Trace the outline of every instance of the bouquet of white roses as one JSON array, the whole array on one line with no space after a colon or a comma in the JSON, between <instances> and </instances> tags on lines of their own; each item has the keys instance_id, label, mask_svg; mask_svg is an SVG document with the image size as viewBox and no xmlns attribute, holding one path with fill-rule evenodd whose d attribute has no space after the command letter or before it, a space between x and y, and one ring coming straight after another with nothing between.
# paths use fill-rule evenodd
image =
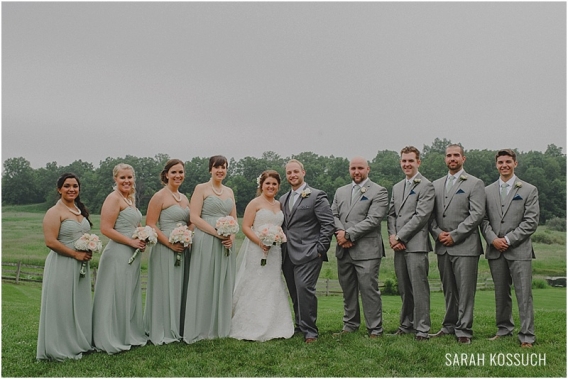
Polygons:
<instances>
[{"instance_id":1,"label":"bouquet of white roses","mask_svg":"<svg viewBox=\"0 0 568 379\"><path fill-rule=\"evenodd\" d=\"M255 232L258 237L263 245L267 246L280 245L287 241L286 236L283 231L281 227L276 225L270 224L266 224L259 227ZM267 252L264 252L265 258L261 259L261 266L266 265Z\"/></svg>"},{"instance_id":2,"label":"bouquet of white roses","mask_svg":"<svg viewBox=\"0 0 568 379\"><path fill-rule=\"evenodd\" d=\"M192 242L192 238L193 232L188 229L187 225L183 225L182 223L178 223L176 228L171 231L169 238L169 243L179 243L183 244L183 246L187 248ZM182 253L176 253L176 258L174 266L180 266L181 263Z\"/></svg>"},{"instance_id":3,"label":"bouquet of white roses","mask_svg":"<svg viewBox=\"0 0 568 379\"><path fill-rule=\"evenodd\" d=\"M145 241L149 245L154 245L157 241L157 234L154 228L148 226L143 227L137 227L133 233L132 238L134 238ZM128 263L131 264L135 259L140 251L140 249L136 249L132 256L130 258Z\"/></svg>"},{"instance_id":4,"label":"bouquet of white roses","mask_svg":"<svg viewBox=\"0 0 568 379\"><path fill-rule=\"evenodd\" d=\"M239 232L239 226L237 221L231 216L227 216L223 217L220 217L216 222L215 228L218 235L226 237ZM230 252L227 248L226 255L228 256Z\"/></svg>"},{"instance_id":5,"label":"bouquet of white roses","mask_svg":"<svg viewBox=\"0 0 568 379\"><path fill-rule=\"evenodd\" d=\"M94 253L102 251L102 243L97 235L93 234L85 233L79 239L75 241L74 246L78 251L84 251ZM80 273L80 277L85 277L86 273L87 262L83 261L81 265Z\"/></svg>"}]
</instances>

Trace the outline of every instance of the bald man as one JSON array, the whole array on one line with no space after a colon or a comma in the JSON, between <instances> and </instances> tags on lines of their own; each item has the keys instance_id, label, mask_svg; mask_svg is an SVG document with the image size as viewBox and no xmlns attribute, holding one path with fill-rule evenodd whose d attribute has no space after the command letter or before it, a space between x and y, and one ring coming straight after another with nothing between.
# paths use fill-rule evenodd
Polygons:
<instances>
[{"instance_id":1,"label":"bald man","mask_svg":"<svg viewBox=\"0 0 568 379\"><path fill-rule=\"evenodd\" d=\"M382 319L382 303L378 285L378 276L381 260L385 255L381 232L381 222L388 212L388 194L385 188L369 180L368 176L370 168L366 159L362 157L355 157L350 162L349 171L353 182L337 189L332 205L332 211L335 222L335 232L337 241L336 252L339 281L343 291L344 303L343 330L339 333L348 333L356 331L360 325L359 293L361 297L367 330L370 337L375 338L383 334Z\"/></svg>"}]
</instances>

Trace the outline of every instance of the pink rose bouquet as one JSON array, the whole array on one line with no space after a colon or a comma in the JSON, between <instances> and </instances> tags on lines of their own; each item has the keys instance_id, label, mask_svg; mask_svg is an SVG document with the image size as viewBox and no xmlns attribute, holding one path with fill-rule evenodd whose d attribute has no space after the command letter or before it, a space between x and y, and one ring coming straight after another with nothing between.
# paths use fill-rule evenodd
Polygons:
<instances>
[{"instance_id":1,"label":"pink rose bouquet","mask_svg":"<svg viewBox=\"0 0 568 379\"><path fill-rule=\"evenodd\" d=\"M137 227L133 233L132 238L134 238L145 241L149 245L154 245L157 241L157 234L154 228L148 226L143 227ZM136 249L132 256L130 258L128 263L131 264L135 259L140 251L140 249Z\"/></svg>"},{"instance_id":2,"label":"pink rose bouquet","mask_svg":"<svg viewBox=\"0 0 568 379\"><path fill-rule=\"evenodd\" d=\"M239 232L239 226L237 221L231 216L226 216L224 217L220 217L216 222L215 228L218 235L226 237L235 234ZM228 248L226 254L228 256L230 252Z\"/></svg>"},{"instance_id":3,"label":"pink rose bouquet","mask_svg":"<svg viewBox=\"0 0 568 379\"><path fill-rule=\"evenodd\" d=\"M193 232L189 230L187 225L185 225L178 223L176 228L171 231L169 238L169 243L179 243L183 244L183 246L187 248L192 242L192 238ZM181 263L182 253L176 253L176 258L174 266L180 266Z\"/></svg>"},{"instance_id":4,"label":"pink rose bouquet","mask_svg":"<svg viewBox=\"0 0 568 379\"><path fill-rule=\"evenodd\" d=\"M266 224L259 227L255 232L258 237L263 245L268 246L280 245L287 241L286 236L283 231L281 227L276 225L270 224ZM264 252L265 258L261 259L261 266L265 266L268 252Z\"/></svg>"},{"instance_id":5,"label":"pink rose bouquet","mask_svg":"<svg viewBox=\"0 0 568 379\"><path fill-rule=\"evenodd\" d=\"M102 248L102 243L100 239L97 235L93 234L85 233L79 239L75 241L74 246L78 251L84 251L94 253L101 252ZM80 272L80 277L85 277L86 274L87 262L83 261L81 265Z\"/></svg>"}]
</instances>

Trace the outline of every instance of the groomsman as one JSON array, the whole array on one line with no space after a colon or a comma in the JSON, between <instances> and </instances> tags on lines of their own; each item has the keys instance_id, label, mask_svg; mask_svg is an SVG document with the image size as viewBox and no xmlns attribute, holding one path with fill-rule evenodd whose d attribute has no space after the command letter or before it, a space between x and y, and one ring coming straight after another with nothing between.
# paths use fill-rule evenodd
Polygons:
<instances>
[{"instance_id":1,"label":"groomsman","mask_svg":"<svg viewBox=\"0 0 568 379\"><path fill-rule=\"evenodd\" d=\"M434 182L435 194L435 206L430 225L430 231L435 241L435 252L438 258L438 265L444 293L446 309L442 329L429 337L438 337L449 334L455 334L459 343L470 344L472 336L473 314L478 268L479 257L483 252L478 228L485 214L485 194L483 181L466 173L462 166L466 160L462 145L452 144L446 148L445 162L449 170L448 174Z\"/></svg>"},{"instance_id":2,"label":"groomsman","mask_svg":"<svg viewBox=\"0 0 568 379\"><path fill-rule=\"evenodd\" d=\"M428 231L428 222L434 209L435 193L433 184L419 173L420 162L420 152L415 146L408 146L401 150L400 164L406 178L393 186L388 216L388 229L390 246L394 251L394 265L398 283L399 292L402 299L402 306L400 314L400 326L394 334L399 335L415 332L417 341L428 340L430 328L430 292L428 280L429 263L428 254L432 249Z\"/></svg>"},{"instance_id":3,"label":"groomsman","mask_svg":"<svg viewBox=\"0 0 568 379\"><path fill-rule=\"evenodd\" d=\"M531 348L535 341L534 316L532 294L532 261L535 257L530 237L537 229L539 218L539 208L538 191L536 187L519 179L514 172L518 164L515 152L509 149L498 150L496 157L496 167L500 175L498 180L485 188L487 200L486 205L486 215L481 224L481 229L487 244L486 257L488 261L495 287L496 318L497 334L489 339L493 341L502 337L512 335L514 327L512 312L511 283L513 284L518 303L521 326L518 335L522 347Z\"/></svg>"},{"instance_id":4,"label":"groomsman","mask_svg":"<svg viewBox=\"0 0 568 379\"><path fill-rule=\"evenodd\" d=\"M293 304L295 319L295 331L303 333L306 343L316 342L318 337L317 318L317 307L316 286L323 261L328 261L327 252L330 246L334 228L334 222L327 196L325 192L311 187L304 181L305 173L303 165L300 161L293 159L286 164L286 177L291 186L291 191L285 194L279 199L284 216L283 230L287 237L287 243L283 244L282 252L283 256L283 264L282 269Z\"/></svg>"},{"instance_id":5,"label":"groomsman","mask_svg":"<svg viewBox=\"0 0 568 379\"><path fill-rule=\"evenodd\" d=\"M336 252L339 281L343 292L344 302L343 328L341 333L348 333L356 331L360 325L359 292L361 297L367 330L370 337L375 338L383 334L382 321L382 304L380 292L378 288L378 277L381 259L385 255L381 232L381 221L386 216L388 208L388 194L386 189L368 179L370 168L366 159L362 157L355 157L350 161L349 172L353 182L337 189L332 205L332 211L335 222L335 231L337 243Z\"/></svg>"}]
</instances>

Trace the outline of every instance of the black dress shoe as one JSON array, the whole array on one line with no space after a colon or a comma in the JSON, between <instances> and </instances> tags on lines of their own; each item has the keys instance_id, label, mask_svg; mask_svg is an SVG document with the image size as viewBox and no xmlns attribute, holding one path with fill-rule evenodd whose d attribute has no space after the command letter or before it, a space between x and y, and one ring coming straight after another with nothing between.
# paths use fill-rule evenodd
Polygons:
<instances>
[{"instance_id":1,"label":"black dress shoe","mask_svg":"<svg viewBox=\"0 0 568 379\"><path fill-rule=\"evenodd\" d=\"M496 335L490 338L487 339L490 341L494 341L500 338L505 337L511 337L512 335L513 334L499 335L496 334Z\"/></svg>"},{"instance_id":2,"label":"black dress shoe","mask_svg":"<svg viewBox=\"0 0 568 379\"><path fill-rule=\"evenodd\" d=\"M450 334L445 332L441 329L440 331L434 334L429 334L429 337L432 338L441 337L447 335L449 335Z\"/></svg>"},{"instance_id":3,"label":"black dress shoe","mask_svg":"<svg viewBox=\"0 0 568 379\"><path fill-rule=\"evenodd\" d=\"M458 337L458 342L462 344L469 344L467 345L471 344L471 338L467 337Z\"/></svg>"}]
</instances>

